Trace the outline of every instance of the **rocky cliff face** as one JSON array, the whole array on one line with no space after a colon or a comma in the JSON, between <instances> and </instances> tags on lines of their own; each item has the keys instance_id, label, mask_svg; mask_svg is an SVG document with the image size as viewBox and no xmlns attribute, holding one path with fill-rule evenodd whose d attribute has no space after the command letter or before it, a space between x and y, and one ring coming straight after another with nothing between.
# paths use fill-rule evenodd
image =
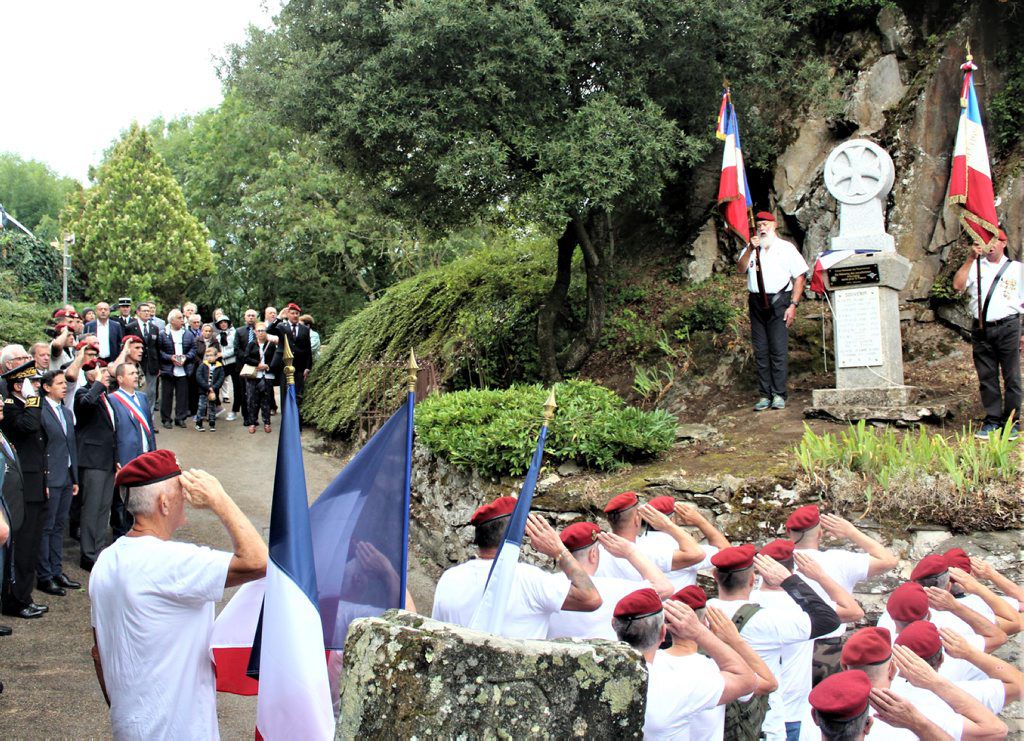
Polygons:
<instances>
[{"instance_id":1,"label":"rocky cliff face","mask_svg":"<svg viewBox=\"0 0 1024 741\"><path fill-rule=\"evenodd\" d=\"M900 253L913 262L912 275L901 297L907 300L926 300L937 276L942 272L961 231L955 212L945 206L954 140L957 126L964 44L969 38L977 65L976 86L984 118L990 102L1006 83L1000 52L1012 43L996 2L969 4L962 19L936 36L928 13L912 21L896 6L881 10L873 28L847 35L826 57L835 80L848 80L837 101L794 114L792 143L777 157L769 198L788 231L800 244L809 262L821 251L829 248L829 238L838 232L837 209L823 182L824 159L835 146L851 138L869 138L890 151L896 166L896 182L888 202L887 221ZM1013 248L1021 245L1024 185L1010 157L994 163L994 176L999 202L998 209ZM712 236L717 236L722 253L732 250L713 217L702 227L694 242L689 272L694 278L709 274L720 255L707 250Z\"/></svg>"}]
</instances>

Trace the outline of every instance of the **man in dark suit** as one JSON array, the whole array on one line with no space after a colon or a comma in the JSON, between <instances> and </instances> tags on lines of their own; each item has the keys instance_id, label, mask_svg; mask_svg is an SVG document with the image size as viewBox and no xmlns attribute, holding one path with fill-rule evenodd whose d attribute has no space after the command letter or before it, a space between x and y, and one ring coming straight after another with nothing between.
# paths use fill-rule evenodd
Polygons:
<instances>
[{"instance_id":1,"label":"man in dark suit","mask_svg":"<svg viewBox=\"0 0 1024 741\"><path fill-rule=\"evenodd\" d=\"M142 454L156 449L152 417L149 412L148 401L144 393L137 390L138 367L131 363L124 363L116 367L115 378L119 388L109 396L114 415L117 464L122 467Z\"/></svg>"},{"instance_id":2,"label":"man in dark suit","mask_svg":"<svg viewBox=\"0 0 1024 741\"><path fill-rule=\"evenodd\" d=\"M151 414L156 411L158 392L158 382L160 371L160 353L159 344L160 330L153 318L153 309L151 303L143 302L138 305L136 316L127 326L126 334L141 337L143 341L143 353L140 365L140 374L145 383L140 382L140 386L144 389L149 400Z\"/></svg>"},{"instance_id":3,"label":"man in dark suit","mask_svg":"<svg viewBox=\"0 0 1024 741\"><path fill-rule=\"evenodd\" d=\"M244 324L235 329L235 351L236 363L239 372L246 362L244 358L250 342L256 341L255 328L258 318L258 311L250 308L244 312ZM247 397L248 385L245 379L240 378L236 388L233 392L234 396L232 411L237 414L240 410L243 418L247 418Z\"/></svg>"},{"instance_id":4,"label":"man in dark suit","mask_svg":"<svg viewBox=\"0 0 1024 741\"><path fill-rule=\"evenodd\" d=\"M15 475L21 478L23 484L21 497L22 523L13 533L14 578L6 584L2 608L3 614L26 618L39 618L47 611L46 606L34 603L32 594L35 580L46 507L45 480L46 441L42 431L40 401L35 386L39 380L33 361L29 360L16 368L3 374L10 394L4 401L4 412L0 424L5 437L16 451L17 466ZM9 468L4 483L6 497L7 486L13 482L12 473L15 469ZM10 463L10 458L5 454L5 463ZM13 502L15 497L9 497L8 501Z\"/></svg>"},{"instance_id":5,"label":"man in dark suit","mask_svg":"<svg viewBox=\"0 0 1024 741\"><path fill-rule=\"evenodd\" d=\"M0 537L0 609L3 605L4 595L9 592L14 574L13 546L12 535L22 527L24 519L23 484L21 473L13 447L0 432L0 456L3 466L3 483L0 492L0 536L6 528L6 537ZM0 636L9 635L14 631L8 626L0 625ZM0 420L2 420L4 406L0 405Z\"/></svg>"},{"instance_id":6,"label":"man in dark suit","mask_svg":"<svg viewBox=\"0 0 1024 741\"><path fill-rule=\"evenodd\" d=\"M280 382L282 368L281 357L267 337L266 325L262 322L255 325L256 340L249 344L243 359L244 363L254 366L256 370L255 376L248 379L246 424L250 433L254 433L258 414L262 413L265 433L271 433L270 415L271 407L270 401L273 397L274 389Z\"/></svg>"},{"instance_id":7,"label":"man in dark suit","mask_svg":"<svg viewBox=\"0 0 1024 741\"><path fill-rule=\"evenodd\" d=\"M105 302L98 302L95 309L98 319L85 323L85 333L95 335L100 346L99 357L108 362L114 359L120 351L124 330L122 324L110 317L110 305Z\"/></svg>"},{"instance_id":8,"label":"man in dark suit","mask_svg":"<svg viewBox=\"0 0 1024 741\"><path fill-rule=\"evenodd\" d=\"M305 380L312 366L312 351L309 327L298 321L302 309L295 303L289 303L283 313L283 319L278 321L279 336L287 335L293 356L293 364L295 371L295 387L297 400L301 402ZM283 341L281 345L283 353Z\"/></svg>"},{"instance_id":9,"label":"man in dark suit","mask_svg":"<svg viewBox=\"0 0 1024 741\"><path fill-rule=\"evenodd\" d=\"M182 428L186 426L184 420L188 414L188 377L192 372L196 361L194 336L184 325L183 313L176 309L169 312L169 326L160 334L160 349L161 417L164 428L171 428L172 414L174 424ZM172 413L172 399L175 405Z\"/></svg>"},{"instance_id":10,"label":"man in dark suit","mask_svg":"<svg viewBox=\"0 0 1024 741\"><path fill-rule=\"evenodd\" d=\"M114 478L116 471L115 413L107 394L112 382L105 367L95 366L82 368L88 383L78 388L74 402L79 473L81 481L81 490L78 499L82 500L82 510L80 518L81 568L90 572L100 551L109 543L107 532L114 493Z\"/></svg>"},{"instance_id":11,"label":"man in dark suit","mask_svg":"<svg viewBox=\"0 0 1024 741\"><path fill-rule=\"evenodd\" d=\"M43 375L40 381L42 427L46 441L46 517L40 547L40 553L36 571L38 588L47 593L63 596L65 589L79 589L81 584L67 577L63 571L63 538L68 519L72 498L78 494L79 487L76 439L73 416L63 403L67 390L67 382L63 371L51 371Z\"/></svg>"}]
</instances>

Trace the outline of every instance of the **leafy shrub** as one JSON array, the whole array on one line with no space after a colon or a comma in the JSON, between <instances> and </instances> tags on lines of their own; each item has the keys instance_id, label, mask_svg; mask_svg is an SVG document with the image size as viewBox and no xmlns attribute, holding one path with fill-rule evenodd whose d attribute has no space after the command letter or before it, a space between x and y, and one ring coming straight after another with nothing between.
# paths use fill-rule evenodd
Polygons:
<instances>
[{"instance_id":1,"label":"leafy shrub","mask_svg":"<svg viewBox=\"0 0 1024 741\"><path fill-rule=\"evenodd\" d=\"M551 284L555 262L552 241L538 238L527 242L500 243L392 285L383 296L336 326L322 352L322 359L311 375L302 415L327 434L347 435L355 428L361 410L373 403L370 395L384 393L383 398L374 397L384 408L397 408L404 390L398 374L390 374L386 363L403 362L412 347L419 358L433 361L438 382L453 388L494 385L537 380L536 310Z\"/></svg>"},{"instance_id":2,"label":"leafy shrub","mask_svg":"<svg viewBox=\"0 0 1024 741\"><path fill-rule=\"evenodd\" d=\"M62 291L61 253L50 245L26 235L7 230L0 234L0 270L9 271L14 277L21 292L26 296L42 302L56 302L61 299ZM81 285L80 278L74 271L69 277L69 288L74 295L74 287Z\"/></svg>"},{"instance_id":3,"label":"leafy shrub","mask_svg":"<svg viewBox=\"0 0 1024 741\"><path fill-rule=\"evenodd\" d=\"M504 390L470 390L429 397L416 408L416 425L420 440L435 453L457 464L470 466L485 475L521 474L527 471L539 432L547 389L539 385L516 385ZM557 463L572 461L600 470L614 469L628 462L657 455L670 447L675 438L676 419L664 411L646 412L628 406L611 390L586 381L570 381L556 385L555 392L559 407L550 428L545 449L548 460Z\"/></svg>"},{"instance_id":4,"label":"leafy shrub","mask_svg":"<svg viewBox=\"0 0 1024 741\"><path fill-rule=\"evenodd\" d=\"M48 308L37 304L0 298L0 345L12 343L22 344L26 346L34 342L48 340L43 332L51 313Z\"/></svg>"}]
</instances>

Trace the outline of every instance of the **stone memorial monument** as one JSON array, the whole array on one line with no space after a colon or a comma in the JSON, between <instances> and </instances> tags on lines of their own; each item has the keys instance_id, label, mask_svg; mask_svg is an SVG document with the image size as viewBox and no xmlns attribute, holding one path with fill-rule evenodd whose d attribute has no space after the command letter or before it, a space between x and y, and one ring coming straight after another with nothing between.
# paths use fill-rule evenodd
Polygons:
<instances>
[{"instance_id":1,"label":"stone memorial monument","mask_svg":"<svg viewBox=\"0 0 1024 741\"><path fill-rule=\"evenodd\" d=\"M875 250L867 253L852 253L825 271L823 278L833 313L836 378L836 388L814 390L812 407L806 411L807 416L824 416L842 421L871 420L914 422L926 417L945 416L945 410L928 408L918 404L919 390L904 383L899 306L899 292L908 280L912 263L895 251L895 239L886 232L884 216L886 199L894 183L895 171L891 156L882 148L870 140L854 139L837 146L829 155L823 168L826 187L839 204L839 234L831 238L831 250Z\"/></svg>"}]
</instances>

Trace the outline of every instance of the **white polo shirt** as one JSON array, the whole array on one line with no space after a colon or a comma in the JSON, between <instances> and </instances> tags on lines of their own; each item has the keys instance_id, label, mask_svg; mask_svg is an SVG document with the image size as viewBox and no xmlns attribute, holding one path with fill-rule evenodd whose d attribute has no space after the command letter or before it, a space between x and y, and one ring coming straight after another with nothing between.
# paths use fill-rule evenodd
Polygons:
<instances>
[{"instance_id":1,"label":"white polo shirt","mask_svg":"<svg viewBox=\"0 0 1024 741\"><path fill-rule=\"evenodd\" d=\"M771 667L779 682L779 690L782 694L781 714L784 722L795 722L802 718L809 708L808 696L812 686L812 670L814 646L814 639L804 641L784 646L781 651L779 672L775 667ZM751 592L751 600L763 606L804 613L784 589L774 590L758 589ZM769 713L774 713L774 709L770 707Z\"/></svg>"},{"instance_id":2,"label":"white polo shirt","mask_svg":"<svg viewBox=\"0 0 1024 741\"><path fill-rule=\"evenodd\" d=\"M871 557L867 553L835 549L820 550L812 549L797 549L802 553L812 558L819 563L827 574L851 595L856 585L868 577ZM835 607L835 603L830 599L822 586L817 582L797 573L827 604ZM846 630L846 624L841 624L836 630L821 637L826 638L842 637Z\"/></svg>"},{"instance_id":3,"label":"white polo shirt","mask_svg":"<svg viewBox=\"0 0 1024 741\"><path fill-rule=\"evenodd\" d=\"M718 553L719 549L710 545L700 545L705 556L703 561L682 569L665 571L666 576L677 591L687 586L696 585L698 572L713 567L710 561L711 557ZM652 530L638 538L638 543L642 541L652 541L667 544L674 552L678 547L674 539L666 533Z\"/></svg>"},{"instance_id":4,"label":"white polo shirt","mask_svg":"<svg viewBox=\"0 0 1024 741\"><path fill-rule=\"evenodd\" d=\"M593 576L592 581L602 599L602 605L594 611L588 612L561 610L550 614L546 638L551 639L568 637L584 639L605 639L617 642L618 638L612 626L613 612L618 601L632 592L645 587L654 587L649 583L611 577L603 577Z\"/></svg>"},{"instance_id":5,"label":"white polo shirt","mask_svg":"<svg viewBox=\"0 0 1024 741\"><path fill-rule=\"evenodd\" d=\"M561 573L553 574L527 563L517 563L501 635L514 638L541 639L546 638L550 616L560 610L572 585ZM483 593L493 561L488 559L475 559L449 569L442 574L435 591L432 618L445 622L468 627Z\"/></svg>"},{"instance_id":6,"label":"white polo shirt","mask_svg":"<svg viewBox=\"0 0 1024 741\"><path fill-rule=\"evenodd\" d=\"M703 741L708 737L695 733L691 725L700 713L716 708L725 689L725 682L717 665L713 660L696 653L686 656L674 656L662 651L657 651L653 663L647 664L648 674L647 705L643 730L645 741L665 739Z\"/></svg>"},{"instance_id":7,"label":"white polo shirt","mask_svg":"<svg viewBox=\"0 0 1024 741\"><path fill-rule=\"evenodd\" d=\"M599 544L600 556L596 576L626 579L636 582L644 581L643 577L627 559L613 556ZM657 568L666 573L671 570L672 558L677 548L675 541L669 537L670 543L642 538L637 538L636 545L639 551L651 561Z\"/></svg>"},{"instance_id":8,"label":"white polo shirt","mask_svg":"<svg viewBox=\"0 0 1024 741\"><path fill-rule=\"evenodd\" d=\"M985 639L973 631L968 624L948 611L937 610L931 609L926 619L934 624L938 629L947 628L958 632L975 650L984 651ZM937 673L955 682L966 681L983 680L988 678L986 674L969 662L963 659L954 658L946 654ZM897 636L897 629L894 621L887 611L883 611L878 620L877 627L888 629L893 643Z\"/></svg>"},{"instance_id":9,"label":"white polo shirt","mask_svg":"<svg viewBox=\"0 0 1024 741\"><path fill-rule=\"evenodd\" d=\"M800 251L790 242L773 235L769 238L762 238L760 251L763 277L766 294L773 294L791 288L794 279L807 273L809 268ZM757 265L758 253L755 249L751 254L747 269L748 289L750 293L759 293L757 278Z\"/></svg>"},{"instance_id":10,"label":"white polo shirt","mask_svg":"<svg viewBox=\"0 0 1024 741\"><path fill-rule=\"evenodd\" d=\"M1021 313L1024 300L1024 266L1018 261L1009 261L1010 265L1003 274L993 293L988 308L986 321L996 321L1012 315ZM1001 268L1008 260L1005 255L998 261L994 263L984 258L979 260L981 267L981 301L985 301L993 281ZM969 305L973 318L978 319L978 295L977 266L972 266L969 272L965 289L970 298Z\"/></svg>"}]
</instances>

